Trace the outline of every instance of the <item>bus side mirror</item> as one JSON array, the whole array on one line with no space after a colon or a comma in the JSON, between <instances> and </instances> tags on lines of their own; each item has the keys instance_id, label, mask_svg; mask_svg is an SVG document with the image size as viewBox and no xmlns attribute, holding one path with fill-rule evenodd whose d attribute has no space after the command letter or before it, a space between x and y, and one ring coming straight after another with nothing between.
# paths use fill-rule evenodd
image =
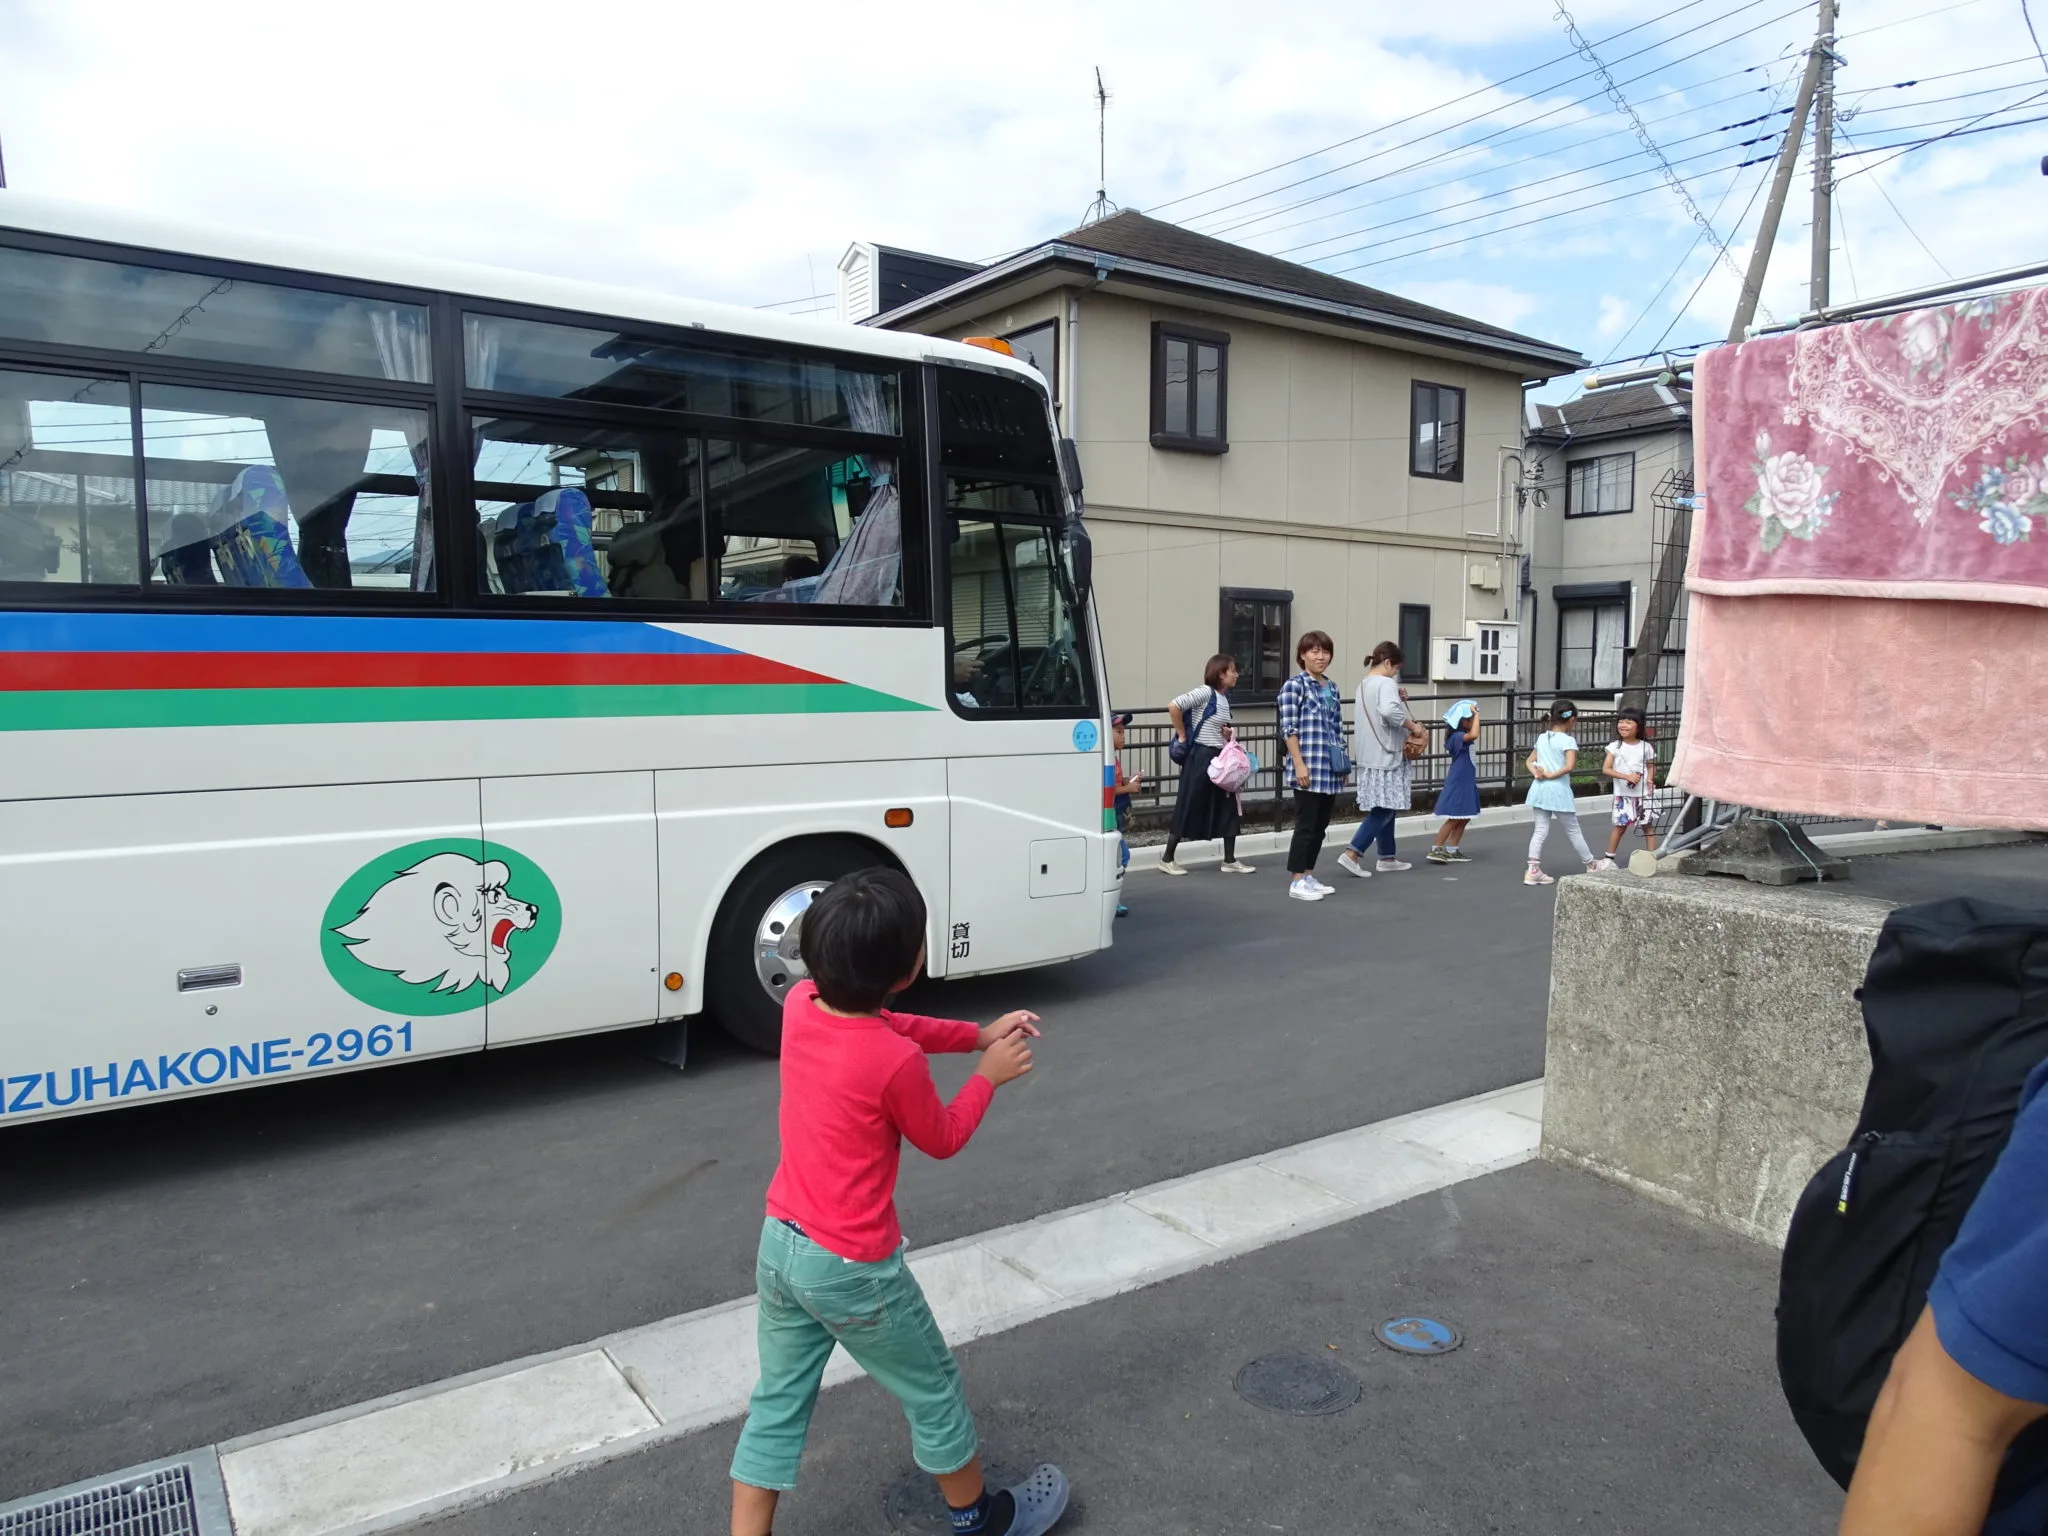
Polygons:
<instances>
[{"instance_id":1,"label":"bus side mirror","mask_svg":"<svg viewBox=\"0 0 2048 1536\"><path fill-rule=\"evenodd\" d=\"M1092 539L1085 526L1077 522L1070 526L1067 533L1068 553L1078 601L1084 612L1089 604L1092 587Z\"/></svg>"},{"instance_id":2,"label":"bus side mirror","mask_svg":"<svg viewBox=\"0 0 2048 1536\"><path fill-rule=\"evenodd\" d=\"M1077 446L1073 438L1063 437L1059 441L1060 458L1063 474L1069 489L1076 501L1081 499L1084 486Z\"/></svg>"}]
</instances>

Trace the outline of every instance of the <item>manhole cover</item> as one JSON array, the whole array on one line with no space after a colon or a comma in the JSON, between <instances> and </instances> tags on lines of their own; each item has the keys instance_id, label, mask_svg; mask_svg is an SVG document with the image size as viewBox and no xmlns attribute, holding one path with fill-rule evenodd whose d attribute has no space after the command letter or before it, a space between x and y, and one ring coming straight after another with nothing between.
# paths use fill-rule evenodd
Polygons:
<instances>
[{"instance_id":1,"label":"manhole cover","mask_svg":"<svg viewBox=\"0 0 2048 1536\"><path fill-rule=\"evenodd\" d=\"M932 1475L915 1470L892 1487L885 1500L885 1514L891 1530L920 1536L951 1536L952 1528L950 1514ZM1029 1469L1019 1468L1002 1460L984 1458L983 1469L986 1486L992 1491L1005 1489L1023 1481Z\"/></svg>"},{"instance_id":2,"label":"manhole cover","mask_svg":"<svg viewBox=\"0 0 2048 1536\"><path fill-rule=\"evenodd\" d=\"M1425 1317L1405 1316L1389 1319L1374 1328L1375 1337L1385 1346L1398 1352L1419 1355L1433 1355L1446 1353L1459 1347L1463 1338L1458 1330L1447 1323Z\"/></svg>"},{"instance_id":3,"label":"manhole cover","mask_svg":"<svg viewBox=\"0 0 2048 1536\"><path fill-rule=\"evenodd\" d=\"M1312 1355L1284 1353L1257 1358L1241 1369L1232 1384L1240 1397L1256 1406L1289 1415L1314 1416L1340 1412L1356 1402L1362 1389L1357 1379L1336 1361Z\"/></svg>"}]
</instances>

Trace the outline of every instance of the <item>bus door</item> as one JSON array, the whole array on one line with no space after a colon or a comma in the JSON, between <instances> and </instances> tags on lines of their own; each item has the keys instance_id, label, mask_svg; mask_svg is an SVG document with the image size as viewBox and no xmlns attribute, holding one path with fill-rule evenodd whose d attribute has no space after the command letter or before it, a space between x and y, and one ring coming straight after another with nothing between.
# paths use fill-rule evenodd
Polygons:
<instances>
[{"instance_id":1,"label":"bus door","mask_svg":"<svg viewBox=\"0 0 2048 1536\"><path fill-rule=\"evenodd\" d=\"M484 852L483 949L495 971L485 1013L489 1046L655 1021L661 995L657 965L659 903L653 773L644 771L487 779L481 785Z\"/></svg>"}]
</instances>

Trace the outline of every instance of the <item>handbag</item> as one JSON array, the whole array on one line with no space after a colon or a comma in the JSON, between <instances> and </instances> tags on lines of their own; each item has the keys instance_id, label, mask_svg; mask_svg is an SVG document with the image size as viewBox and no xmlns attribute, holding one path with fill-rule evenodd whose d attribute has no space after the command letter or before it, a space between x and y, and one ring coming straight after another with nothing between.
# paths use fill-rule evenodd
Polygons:
<instances>
[{"instance_id":1,"label":"handbag","mask_svg":"<svg viewBox=\"0 0 2048 1536\"><path fill-rule=\"evenodd\" d=\"M1412 729L1404 730L1404 737L1399 754L1404 762L1411 762L1424 756L1428 749L1427 736ZM1376 743L1385 751L1386 747L1373 711L1361 708L1361 715L1373 733Z\"/></svg>"},{"instance_id":2,"label":"handbag","mask_svg":"<svg viewBox=\"0 0 2048 1536\"><path fill-rule=\"evenodd\" d=\"M1185 737L1176 737L1168 743L1168 756L1175 765L1183 765L1199 733L1206 725L1215 712L1219 699L1219 693L1212 686L1208 704L1200 719L1187 733Z\"/></svg>"},{"instance_id":3,"label":"handbag","mask_svg":"<svg viewBox=\"0 0 2048 1536\"><path fill-rule=\"evenodd\" d=\"M1335 718L1329 755L1331 770L1339 784L1350 777L1355 767L1345 743L1340 703L1334 709ZM1322 699L1327 713L1335 692L1334 685L1327 685Z\"/></svg>"}]
</instances>

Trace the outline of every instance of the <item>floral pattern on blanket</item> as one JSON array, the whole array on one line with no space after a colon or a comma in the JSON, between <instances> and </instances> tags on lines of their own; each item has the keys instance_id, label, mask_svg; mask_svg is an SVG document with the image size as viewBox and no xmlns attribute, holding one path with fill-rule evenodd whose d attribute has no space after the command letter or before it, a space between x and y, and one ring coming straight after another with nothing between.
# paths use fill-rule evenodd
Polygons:
<instances>
[{"instance_id":1,"label":"floral pattern on blanket","mask_svg":"<svg viewBox=\"0 0 2048 1536\"><path fill-rule=\"evenodd\" d=\"M2036 288L1852 323L1828 325L1716 349L1699 362L1695 403L1704 509L1698 519L1691 579L1702 590L1727 595L1800 592L1998 600L2048 606L2048 538L2032 539L2036 522L2048 518L2048 289Z\"/></svg>"}]
</instances>

